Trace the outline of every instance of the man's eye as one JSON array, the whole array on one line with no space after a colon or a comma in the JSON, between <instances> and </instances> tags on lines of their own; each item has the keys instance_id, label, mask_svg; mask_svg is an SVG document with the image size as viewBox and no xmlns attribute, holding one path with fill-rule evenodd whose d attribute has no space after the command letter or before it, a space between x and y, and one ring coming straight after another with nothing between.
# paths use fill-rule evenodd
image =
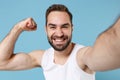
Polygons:
<instances>
[{"instance_id":1,"label":"man's eye","mask_svg":"<svg viewBox=\"0 0 120 80\"><path fill-rule=\"evenodd\" d=\"M51 26L50 29L55 29L55 27L53 26Z\"/></svg>"},{"instance_id":2,"label":"man's eye","mask_svg":"<svg viewBox=\"0 0 120 80\"><path fill-rule=\"evenodd\" d=\"M63 28L68 28L68 25L64 25L64 26L61 27Z\"/></svg>"}]
</instances>

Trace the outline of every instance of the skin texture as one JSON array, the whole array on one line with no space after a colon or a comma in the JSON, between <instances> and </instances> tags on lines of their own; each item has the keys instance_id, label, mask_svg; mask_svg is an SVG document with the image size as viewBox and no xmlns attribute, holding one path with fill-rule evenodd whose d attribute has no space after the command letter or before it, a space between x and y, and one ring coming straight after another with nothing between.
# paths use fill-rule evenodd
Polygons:
<instances>
[{"instance_id":1,"label":"skin texture","mask_svg":"<svg viewBox=\"0 0 120 80\"><path fill-rule=\"evenodd\" d=\"M86 72L90 74L91 74L95 71L103 71L108 70L115 69L120 67L120 44L120 18L119 18L112 27L107 30L100 35L97 39L95 43L92 47L85 47L79 50L77 53L76 59L79 66L81 68ZM36 67L41 67L41 62L40 62L44 53L44 50L33 51L29 53L19 52L16 54L14 53L14 49L15 43L20 34L24 31L33 31L37 29L37 26L35 22L32 18L28 18L16 24L5 38L1 41L0 46L0 70L19 70L28 69ZM46 26L45 26L48 39L52 46L54 46L55 51L53 52L55 53L54 58L54 63L62 65L65 64L75 44L72 42L71 42L73 27L70 21L69 15L66 12L54 11L48 15L48 21Z\"/></svg>"}]
</instances>

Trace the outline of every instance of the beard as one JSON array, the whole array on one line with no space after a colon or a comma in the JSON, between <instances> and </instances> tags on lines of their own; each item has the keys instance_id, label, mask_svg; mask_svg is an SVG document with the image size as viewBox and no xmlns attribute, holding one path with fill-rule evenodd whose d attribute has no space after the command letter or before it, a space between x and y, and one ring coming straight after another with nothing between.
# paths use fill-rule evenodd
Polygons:
<instances>
[{"instance_id":1,"label":"beard","mask_svg":"<svg viewBox=\"0 0 120 80\"><path fill-rule=\"evenodd\" d=\"M62 51L66 49L70 43L71 41L72 35L69 37L64 35L60 37L57 36L53 36L49 37L47 35L48 40L49 44L57 51ZM60 39L65 40L67 41L63 44L54 44L52 40L58 39L56 38Z\"/></svg>"}]
</instances>

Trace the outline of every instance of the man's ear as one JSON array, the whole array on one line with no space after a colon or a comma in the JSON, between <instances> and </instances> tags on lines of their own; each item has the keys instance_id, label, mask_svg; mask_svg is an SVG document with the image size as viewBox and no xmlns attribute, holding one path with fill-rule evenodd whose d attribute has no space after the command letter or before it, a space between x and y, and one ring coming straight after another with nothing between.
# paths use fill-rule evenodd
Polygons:
<instances>
[{"instance_id":1,"label":"man's ear","mask_svg":"<svg viewBox=\"0 0 120 80\"><path fill-rule=\"evenodd\" d=\"M73 31L74 26L72 24L72 33Z\"/></svg>"},{"instance_id":2,"label":"man's ear","mask_svg":"<svg viewBox=\"0 0 120 80\"><path fill-rule=\"evenodd\" d=\"M45 32L47 35L47 26L43 27L45 28Z\"/></svg>"}]
</instances>

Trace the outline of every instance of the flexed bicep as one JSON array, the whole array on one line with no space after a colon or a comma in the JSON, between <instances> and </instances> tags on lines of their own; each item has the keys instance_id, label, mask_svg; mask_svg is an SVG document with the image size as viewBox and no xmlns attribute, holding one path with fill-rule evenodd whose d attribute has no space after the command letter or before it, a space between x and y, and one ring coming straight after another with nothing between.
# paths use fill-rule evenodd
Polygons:
<instances>
[{"instance_id":1,"label":"flexed bicep","mask_svg":"<svg viewBox=\"0 0 120 80\"><path fill-rule=\"evenodd\" d=\"M44 52L40 50L41 51L34 51L30 53L19 53L12 55L11 59L5 62L4 63L4 64L0 66L0 70L22 70L29 69L37 67L40 67L41 66L40 61Z\"/></svg>"}]
</instances>

